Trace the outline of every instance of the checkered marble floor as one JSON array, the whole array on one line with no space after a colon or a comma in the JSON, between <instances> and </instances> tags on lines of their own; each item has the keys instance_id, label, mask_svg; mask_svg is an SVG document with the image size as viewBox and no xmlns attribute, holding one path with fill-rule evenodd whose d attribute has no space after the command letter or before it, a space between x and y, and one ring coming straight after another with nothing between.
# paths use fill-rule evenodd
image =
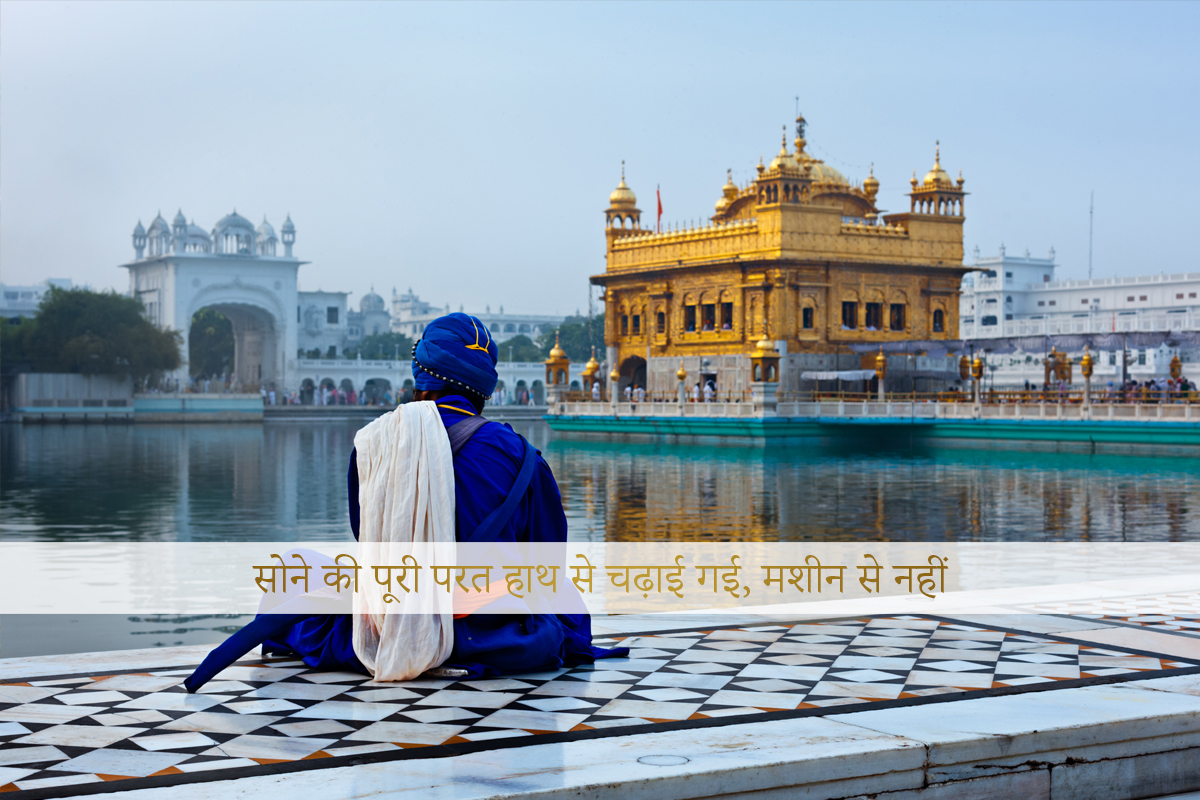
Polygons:
<instances>
[{"instance_id":1,"label":"checkered marble floor","mask_svg":"<svg viewBox=\"0 0 1200 800\"><path fill-rule=\"evenodd\" d=\"M176 669L104 676L71 676L0 685L0 790L31 797L72 795L120 788L235 777L267 771L314 768L412 755L428 756L533 743L821 713L854 705L933 702L957 695L1073 681L1106 680L1195 667L1168 657L1090 646L1067 640L918 617L891 617L820 623L670 632L596 641L631 647L629 658L603 660L585 667L467 682L429 679L376 684L360 674L316 672L295 661L260 662L228 668L196 695L185 694L180 683L191 669Z\"/></svg>"},{"instance_id":2,"label":"checkered marble floor","mask_svg":"<svg viewBox=\"0 0 1200 800\"><path fill-rule=\"evenodd\" d=\"M1058 603L1046 603L1029 606L1027 610L1039 613L1061 614L1136 625L1158 630L1200 637L1200 592L1181 592L1160 595L1090 601L1073 601Z\"/></svg>"}]
</instances>

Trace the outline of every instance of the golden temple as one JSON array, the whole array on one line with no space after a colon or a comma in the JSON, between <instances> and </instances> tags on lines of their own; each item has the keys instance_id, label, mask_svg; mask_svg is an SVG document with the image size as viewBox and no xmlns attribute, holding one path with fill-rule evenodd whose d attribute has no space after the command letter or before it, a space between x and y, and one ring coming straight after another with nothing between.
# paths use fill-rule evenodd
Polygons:
<instances>
[{"instance_id":1,"label":"golden temple","mask_svg":"<svg viewBox=\"0 0 1200 800\"><path fill-rule=\"evenodd\" d=\"M635 195L622 177L606 211L606 271L590 280L605 287L605 332L609 363L620 376L618 390L631 382L660 393L676 387L675 372L681 361L730 391L744 389L749 379L749 360L761 338L773 340L783 357L781 388L798 380L797 367L834 366L850 344L912 339L957 339L959 286L963 273L964 178L951 179L940 163L940 145L932 168L919 183L914 171L908 212L882 215L876 204L879 182L872 173L859 185L806 151L805 119L797 117L793 152L789 152L786 133L779 153L765 166L760 158L753 181L739 187L728 177L709 224L661 233L643 226Z\"/></svg>"}]
</instances>

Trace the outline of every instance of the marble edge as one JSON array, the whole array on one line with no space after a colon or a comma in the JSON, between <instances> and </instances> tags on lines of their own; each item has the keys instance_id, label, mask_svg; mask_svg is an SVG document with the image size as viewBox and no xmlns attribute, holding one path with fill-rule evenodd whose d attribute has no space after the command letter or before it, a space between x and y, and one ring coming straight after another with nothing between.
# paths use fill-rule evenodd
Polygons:
<instances>
[{"instance_id":1,"label":"marble edge","mask_svg":"<svg viewBox=\"0 0 1200 800\"><path fill-rule=\"evenodd\" d=\"M217 644L207 644L125 650L120 650L8 658L0 658L0 682L61 675L94 674L124 670L132 670L140 672L199 664ZM257 647L238 661L261 659Z\"/></svg>"},{"instance_id":2,"label":"marble edge","mask_svg":"<svg viewBox=\"0 0 1200 800\"><path fill-rule=\"evenodd\" d=\"M435 790L439 797L470 800L528 797L550 798L588 796L657 800L738 793L868 778L898 783L895 788L919 788L937 772L989 758L1014 763L992 767L1003 772L1017 771L1032 754L1074 755L1084 749L1135 741L1140 752L1172 750L1180 725L1191 726L1200 714L1200 674L1157 679L1145 687L1127 684L1059 689L1000 698L972 698L936 704L792 719L741 723L704 730L633 733L589 741L539 744L453 756L334 767L281 775L271 775L121 792L129 800L165 797L168 791L172 800L198 800L252 794L266 798L318 793L327 800L347 800L367 796L423 797ZM1030 727L1035 710L1052 719L1057 706L1075 709L1068 723L1015 732L1014 725ZM681 766L649 767L637 760L648 755L678 755L691 759ZM971 731L937 731L942 722L969 720Z\"/></svg>"}]
</instances>

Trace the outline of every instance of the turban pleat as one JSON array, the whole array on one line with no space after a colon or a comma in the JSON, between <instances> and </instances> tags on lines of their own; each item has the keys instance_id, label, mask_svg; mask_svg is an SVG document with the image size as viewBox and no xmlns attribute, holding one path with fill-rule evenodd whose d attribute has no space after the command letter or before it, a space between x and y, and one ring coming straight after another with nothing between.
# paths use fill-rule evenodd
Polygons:
<instances>
[{"instance_id":1,"label":"turban pleat","mask_svg":"<svg viewBox=\"0 0 1200 800\"><path fill-rule=\"evenodd\" d=\"M456 312L436 319L425 328L414 350L412 366L416 390L435 391L468 388L484 398L490 397L495 389L498 379L495 367L498 359L498 349L489 332L479 319L463 313Z\"/></svg>"}]
</instances>

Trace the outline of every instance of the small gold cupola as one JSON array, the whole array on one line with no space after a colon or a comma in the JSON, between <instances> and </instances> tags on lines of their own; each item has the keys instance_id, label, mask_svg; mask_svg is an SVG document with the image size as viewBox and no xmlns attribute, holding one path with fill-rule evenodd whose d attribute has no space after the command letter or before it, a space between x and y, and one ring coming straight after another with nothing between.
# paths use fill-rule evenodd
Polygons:
<instances>
[{"instance_id":1,"label":"small gold cupola","mask_svg":"<svg viewBox=\"0 0 1200 800\"><path fill-rule=\"evenodd\" d=\"M958 182L953 181L940 163L940 141L935 144L935 162L932 168L918 185L914 171L912 182L911 203L911 213L947 217L964 217L963 202L966 193L962 188L964 182L960 174Z\"/></svg>"},{"instance_id":2,"label":"small gold cupola","mask_svg":"<svg viewBox=\"0 0 1200 800\"><path fill-rule=\"evenodd\" d=\"M732 179L732 169L727 169L727 180L725 184L722 188L722 197L716 202L716 211L719 213L726 211L732 203L737 197L739 192L738 188Z\"/></svg>"},{"instance_id":3,"label":"small gold cupola","mask_svg":"<svg viewBox=\"0 0 1200 800\"><path fill-rule=\"evenodd\" d=\"M640 216L641 212L636 206L637 202L636 195L627 184L625 178L625 164L622 160L620 183L610 195L610 203L605 213L606 217L606 227L611 231L627 229L635 230L640 228Z\"/></svg>"}]
</instances>

